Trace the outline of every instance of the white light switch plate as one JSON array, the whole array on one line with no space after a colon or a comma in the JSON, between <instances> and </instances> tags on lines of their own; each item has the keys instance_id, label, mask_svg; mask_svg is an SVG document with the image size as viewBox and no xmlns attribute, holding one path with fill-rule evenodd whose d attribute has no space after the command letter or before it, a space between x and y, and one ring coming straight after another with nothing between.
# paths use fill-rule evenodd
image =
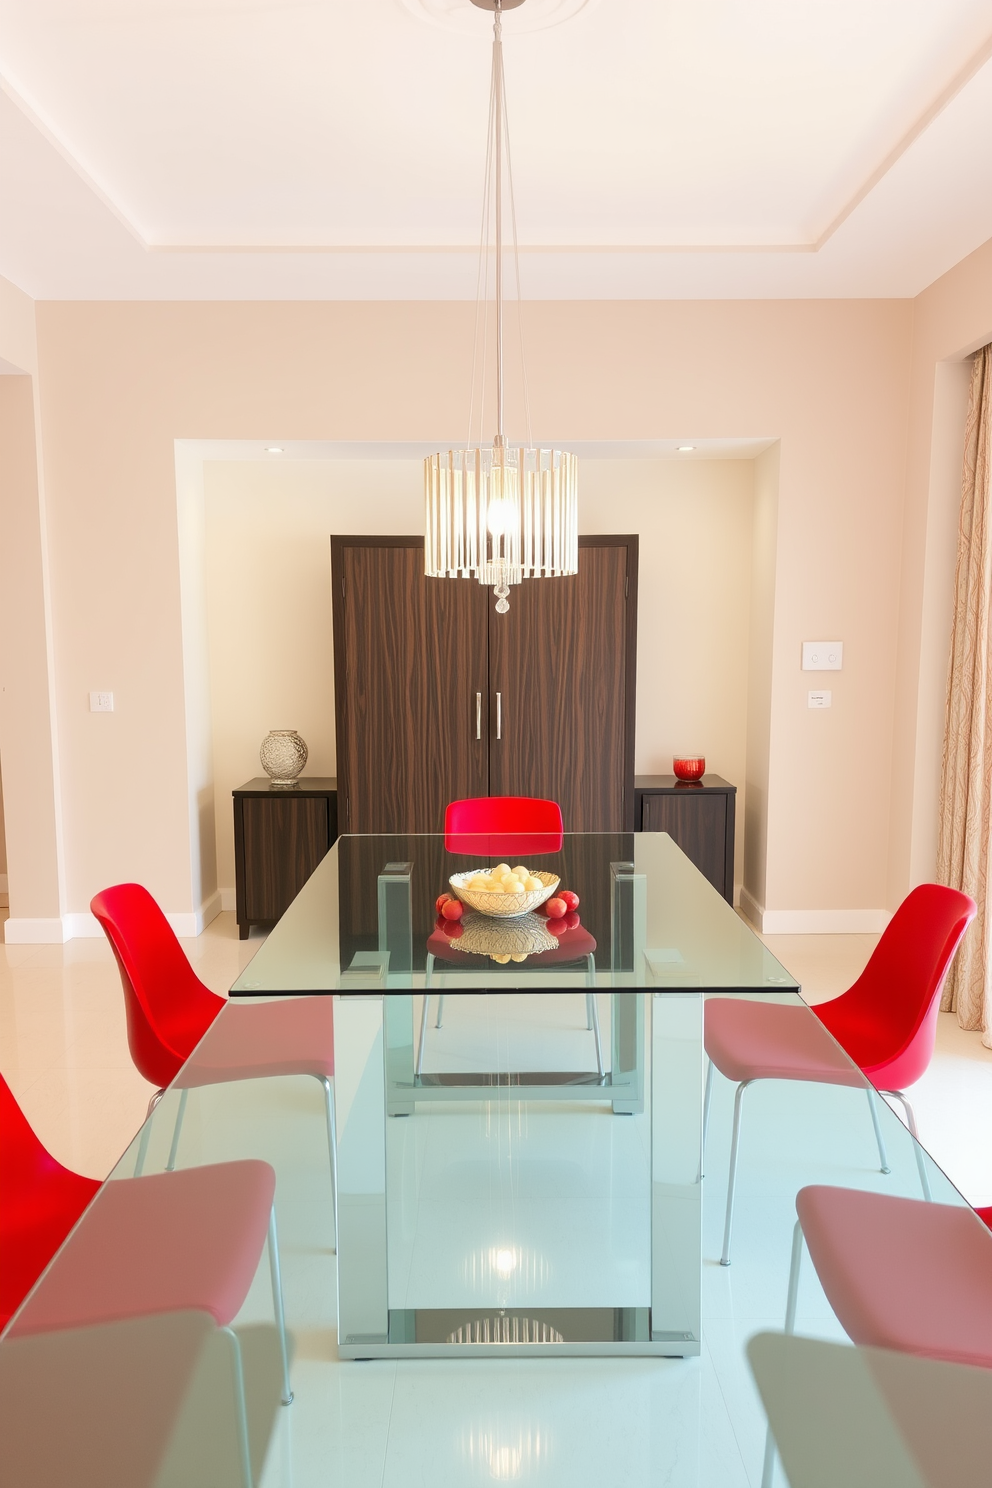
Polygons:
<instances>
[{"instance_id":1,"label":"white light switch plate","mask_svg":"<svg viewBox=\"0 0 992 1488\"><path fill-rule=\"evenodd\" d=\"M808 691L808 707L811 709L830 708L832 704L832 694L830 690Z\"/></svg>"},{"instance_id":2,"label":"white light switch plate","mask_svg":"<svg viewBox=\"0 0 992 1488\"><path fill-rule=\"evenodd\" d=\"M89 708L91 712L114 712L114 697L112 692L90 691L89 696Z\"/></svg>"},{"instance_id":3,"label":"white light switch plate","mask_svg":"<svg viewBox=\"0 0 992 1488\"><path fill-rule=\"evenodd\" d=\"M839 641L811 641L802 643L802 670L841 670L843 661L843 643Z\"/></svg>"}]
</instances>

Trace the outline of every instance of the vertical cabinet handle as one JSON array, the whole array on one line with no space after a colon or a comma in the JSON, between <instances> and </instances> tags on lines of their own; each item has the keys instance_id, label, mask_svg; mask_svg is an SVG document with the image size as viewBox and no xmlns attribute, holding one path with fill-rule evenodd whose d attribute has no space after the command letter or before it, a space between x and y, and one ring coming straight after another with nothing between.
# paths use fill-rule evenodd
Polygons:
<instances>
[{"instance_id":1,"label":"vertical cabinet handle","mask_svg":"<svg viewBox=\"0 0 992 1488\"><path fill-rule=\"evenodd\" d=\"M496 692L497 716L496 736L497 740L501 740L501 692Z\"/></svg>"},{"instance_id":2,"label":"vertical cabinet handle","mask_svg":"<svg viewBox=\"0 0 992 1488\"><path fill-rule=\"evenodd\" d=\"M481 692L477 691L475 695L476 699L476 734L475 736L477 741L481 740Z\"/></svg>"}]
</instances>

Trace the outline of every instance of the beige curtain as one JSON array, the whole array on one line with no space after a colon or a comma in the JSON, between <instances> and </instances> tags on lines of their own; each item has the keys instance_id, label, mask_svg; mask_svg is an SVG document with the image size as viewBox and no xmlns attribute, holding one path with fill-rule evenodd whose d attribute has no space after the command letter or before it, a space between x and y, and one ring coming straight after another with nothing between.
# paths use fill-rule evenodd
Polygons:
<instances>
[{"instance_id":1,"label":"beige curtain","mask_svg":"<svg viewBox=\"0 0 992 1488\"><path fill-rule=\"evenodd\" d=\"M992 825L992 489L992 346L985 346L974 359L966 432L955 582L955 595L942 767L937 879L969 894L976 900L979 912L958 953L943 993L942 1007L954 1009L963 1028L983 1031L983 1043L992 1048L992 971L990 953L992 930L989 860Z\"/></svg>"}]
</instances>

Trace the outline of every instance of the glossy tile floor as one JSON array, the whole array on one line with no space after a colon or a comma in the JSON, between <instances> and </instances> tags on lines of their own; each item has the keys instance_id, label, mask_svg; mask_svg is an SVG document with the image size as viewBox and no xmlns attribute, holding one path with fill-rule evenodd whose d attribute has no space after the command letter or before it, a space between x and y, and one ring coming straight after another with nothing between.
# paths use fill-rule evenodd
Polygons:
<instances>
[{"instance_id":1,"label":"glossy tile floor","mask_svg":"<svg viewBox=\"0 0 992 1488\"><path fill-rule=\"evenodd\" d=\"M758 1087L750 1099L732 1268L719 1267L733 1088L717 1080L704 1199L703 1354L699 1360L607 1359L338 1362L335 1347L335 1262L331 1251L327 1161L318 1091L313 1081L256 1082L193 1094L184 1130L180 1164L255 1153L277 1167L288 1318L295 1337L295 1404L281 1415L265 1473L265 1488L375 1488L511 1481L574 1488L665 1483L733 1488L759 1481L764 1423L743 1356L743 1344L756 1329L782 1326L795 1189L809 1180L879 1186L871 1129L860 1093L806 1086L783 1102L781 1086ZM63 1163L96 1176L109 1172L143 1117L150 1090L129 1064L116 966L102 940L51 947L0 947L0 1067L42 1139ZM971 1201L992 1201L992 1053L943 1014L937 1058L913 1094L924 1142ZM872 937L769 937L770 947L799 978L812 1001L837 993L852 981L872 948ZM259 943L237 941L232 916L224 915L186 948L205 982L223 992ZM800 1299L800 1328L821 1337L840 1333L807 1267ZM919 1195L909 1144L890 1131L893 1172L885 1191ZM171 1114L165 1102L149 1155L149 1170L163 1165ZM270 1317L267 1278L260 1275L246 1304L245 1317ZM431 1285L430 1257L412 1255L423 1288ZM582 1220L572 1221L581 1248Z\"/></svg>"}]
</instances>

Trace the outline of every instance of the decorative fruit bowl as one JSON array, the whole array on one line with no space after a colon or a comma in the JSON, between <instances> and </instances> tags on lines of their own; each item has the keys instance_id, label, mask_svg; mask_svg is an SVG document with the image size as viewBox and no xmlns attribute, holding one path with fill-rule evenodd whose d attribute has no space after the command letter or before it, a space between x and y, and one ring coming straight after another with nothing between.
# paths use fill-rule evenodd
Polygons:
<instances>
[{"instance_id":1,"label":"decorative fruit bowl","mask_svg":"<svg viewBox=\"0 0 992 1488\"><path fill-rule=\"evenodd\" d=\"M502 918L518 917L532 912L553 895L560 882L559 876L543 871L536 871L528 875L529 879L539 881L541 887L520 892L504 892L483 888L471 889L467 886L475 879L489 878L491 872L484 867L452 875L449 879L450 888L457 898L470 908L484 915Z\"/></svg>"}]
</instances>

